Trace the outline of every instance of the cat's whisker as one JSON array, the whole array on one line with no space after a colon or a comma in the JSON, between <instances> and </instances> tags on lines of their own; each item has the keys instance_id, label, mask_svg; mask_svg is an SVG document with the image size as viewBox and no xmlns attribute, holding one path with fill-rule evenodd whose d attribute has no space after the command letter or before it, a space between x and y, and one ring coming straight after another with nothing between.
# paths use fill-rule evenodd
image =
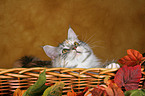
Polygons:
<instances>
[{"instance_id":1,"label":"cat's whisker","mask_svg":"<svg viewBox=\"0 0 145 96\"><path fill-rule=\"evenodd\" d=\"M88 41L87 40L87 33L86 31L84 38L84 42Z\"/></svg>"},{"instance_id":2,"label":"cat's whisker","mask_svg":"<svg viewBox=\"0 0 145 96\"><path fill-rule=\"evenodd\" d=\"M102 47L104 46L100 46L96 43L99 43L101 41L96 41L94 42L89 43L87 44L91 47L89 48L93 48L96 47L94 48L98 47Z\"/></svg>"},{"instance_id":3,"label":"cat's whisker","mask_svg":"<svg viewBox=\"0 0 145 96\"><path fill-rule=\"evenodd\" d=\"M60 44L62 42L58 41L54 40L54 41L56 44Z\"/></svg>"},{"instance_id":4,"label":"cat's whisker","mask_svg":"<svg viewBox=\"0 0 145 96\"><path fill-rule=\"evenodd\" d=\"M87 32L86 32L80 36L83 36L81 37L82 39L81 40L85 42L87 39Z\"/></svg>"},{"instance_id":5,"label":"cat's whisker","mask_svg":"<svg viewBox=\"0 0 145 96\"><path fill-rule=\"evenodd\" d=\"M102 48L103 48L105 47L101 46L95 45L97 46L91 46L89 47L93 49L94 48L99 48L97 47Z\"/></svg>"},{"instance_id":6,"label":"cat's whisker","mask_svg":"<svg viewBox=\"0 0 145 96\"><path fill-rule=\"evenodd\" d=\"M87 43L91 45L102 42L104 41L91 41L93 42L89 42Z\"/></svg>"},{"instance_id":7,"label":"cat's whisker","mask_svg":"<svg viewBox=\"0 0 145 96\"><path fill-rule=\"evenodd\" d=\"M91 36L90 36L86 42L85 40L85 43L89 43L87 42L95 36L95 34Z\"/></svg>"}]
</instances>

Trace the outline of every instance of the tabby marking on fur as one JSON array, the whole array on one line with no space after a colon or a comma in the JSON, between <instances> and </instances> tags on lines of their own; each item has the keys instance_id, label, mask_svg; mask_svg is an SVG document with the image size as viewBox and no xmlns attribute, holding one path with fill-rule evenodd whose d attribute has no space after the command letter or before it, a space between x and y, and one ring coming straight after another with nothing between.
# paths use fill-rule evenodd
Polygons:
<instances>
[{"instance_id":1,"label":"tabby marking on fur","mask_svg":"<svg viewBox=\"0 0 145 96\"><path fill-rule=\"evenodd\" d=\"M68 35L67 40L66 40L57 47L52 46L48 45L43 46L44 52L45 50L46 55L52 59L52 65L53 67L57 67L74 68L89 68L102 67L102 66L99 59L95 56L92 50L89 46L89 45L82 41L78 39L76 34L75 33L72 29L73 28L69 28L68 31Z\"/></svg>"}]
</instances>

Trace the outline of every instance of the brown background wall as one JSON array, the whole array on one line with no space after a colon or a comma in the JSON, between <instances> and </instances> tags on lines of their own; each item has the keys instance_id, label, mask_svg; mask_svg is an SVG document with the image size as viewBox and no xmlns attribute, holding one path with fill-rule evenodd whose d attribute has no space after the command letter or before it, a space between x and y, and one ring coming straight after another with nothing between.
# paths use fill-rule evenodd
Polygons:
<instances>
[{"instance_id":1,"label":"brown background wall","mask_svg":"<svg viewBox=\"0 0 145 96\"><path fill-rule=\"evenodd\" d=\"M22 56L27 55L31 55L36 56L43 60L50 60L45 54L40 46L48 44L55 46L57 46L59 42L62 42L67 36L67 32L69 24L79 36L80 39L86 40L93 36L89 41L89 44L92 44L92 46L100 46L93 48L96 55L103 61L107 60L118 59L126 54L126 50L130 48L135 49L141 52L141 53L145 52L145 38L144 40L145 34L145 0L0 0L0 68L11 68L14 61Z\"/></svg>"}]
</instances>

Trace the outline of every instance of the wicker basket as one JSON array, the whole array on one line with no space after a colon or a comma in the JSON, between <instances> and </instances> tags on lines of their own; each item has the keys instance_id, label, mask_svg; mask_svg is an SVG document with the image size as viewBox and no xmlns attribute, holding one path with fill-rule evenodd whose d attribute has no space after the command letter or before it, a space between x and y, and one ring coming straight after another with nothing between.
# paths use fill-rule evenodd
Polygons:
<instances>
[{"instance_id":1,"label":"wicker basket","mask_svg":"<svg viewBox=\"0 0 145 96\"><path fill-rule=\"evenodd\" d=\"M110 78L114 79L115 74L118 69L114 69L98 68L83 69L77 68L70 69L68 68L15 68L11 69L0 69L0 94L1 96L5 96L12 95L12 94L17 88L26 89L30 86L34 84L37 80L38 76L39 76L40 72L46 69L46 73L47 83L54 83L58 81L61 81L65 83L65 85L63 89L63 96L66 96L66 93L71 90L71 85L73 85L74 90L79 92L79 91L83 90L86 86L91 87L95 87L96 85L103 84L103 81L106 76L110 76ZM145 73L142 68L142 77L139 85L139 89L143 87L143 82L145 78Z\"/></svg>"}]
</instances>

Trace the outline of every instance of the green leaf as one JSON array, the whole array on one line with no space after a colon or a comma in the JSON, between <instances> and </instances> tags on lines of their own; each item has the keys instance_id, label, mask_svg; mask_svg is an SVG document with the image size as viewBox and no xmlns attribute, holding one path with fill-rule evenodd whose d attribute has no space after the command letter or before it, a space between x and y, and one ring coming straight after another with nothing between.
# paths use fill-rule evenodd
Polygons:
<instances>
[{"instance_id":1,"label":"green leaf","mask_svg":"<svg viewBox=\"0 0 145 96\"><path fill-rule=\"evenodd\" d=\"M35 82L35 84L29 87L25 93L24 92L23 96L38 96L42 95L45 89L49 87L46 85L45 86L46 81L46 77L45 74L46 70L44 70L39 76L37 82Z\"/></svg>"},{"instance_id":2,"label":"green leaf","mask_svg":"<svg viewBox=\"0 0 145 96\"><path fill-rule=\"evenodd\" d=\"M129 96L134 92L139 91L137 90L128 90L130 91L126 91L124 94L125 96Z\"/></svg>"},{"instance_id":3,"label":"green leaf","mask_svg":"<svg viewBox=\"0 0 145 96\"><path fill-rule=\"evenodd\" d=\"M145 96L145 89L140 89L142 90L130 90L125 92L124 95L127 96Z\"/></svg>"},{"instance_id":4,"label":"green leaf","mask_svg":"<svg viewBox=\"0 0 145 96\"><path fill-rule=\"evenodd\" d=\"M62 94L62 88L64 87L64 83L62 82L56 82L55 85L54 85L50 87L45 90L42 96L61 96Z\"/></svg>"}]
</instances>

